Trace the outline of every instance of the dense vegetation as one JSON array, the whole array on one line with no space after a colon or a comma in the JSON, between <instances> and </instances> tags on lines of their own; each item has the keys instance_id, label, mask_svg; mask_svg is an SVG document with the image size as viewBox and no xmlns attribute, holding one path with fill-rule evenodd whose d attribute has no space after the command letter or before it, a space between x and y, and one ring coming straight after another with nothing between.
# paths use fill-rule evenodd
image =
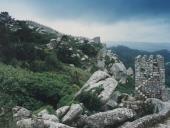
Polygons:
<instances>
[{"instance_id":1,"label":"dense vegetation","mask_svg":"<svg viewBox=\"0 0 170 128\"><path fill-rule=\"evenodd\" d=\"M127 47L123 46L116 46L118 47L114 47L108 48L111 50L119 56L120 60L122 60L126 67L130 67L134 68L134 64L135 58L137 55L148 55L152 54L154 55L159 54L163 56L164 56L165 61L166 65L165 63L166 73L166 82L167 86L169 86L170 88L170 67L168 63L170 62L170 51L166 50L162 50L153 52L141 51L142 50L131 49Z\"/></svg>"},{"instance_id":2,"label":"dense vegetation","mask_svg":"<svg viewBox=\"0 0 170 128\"><path fill-rule=\"evenodd\" d=\"M73 73L74 69L67 68L67 74L66 72L60 73L53 73L49 72L37 73L19 68L15 68L11 66L7 66L3 64L0 64L0 85L1 95L4 99L0 101L0 105L3 106L8 107L16 105L20 105L30 109L37 109L41 107L42 106L50 104L51 105L55 107L65 105L71 103L74 94L78 91L80 87L79 86L81 85L76 85L72 77L71 72L72 70ZM79 80L84 82L87 78L80 78L79 76ZM87 74L88 78L88 74L84 72L76 70L79 74L83 73Z\"/></svg>"}]
</instances>

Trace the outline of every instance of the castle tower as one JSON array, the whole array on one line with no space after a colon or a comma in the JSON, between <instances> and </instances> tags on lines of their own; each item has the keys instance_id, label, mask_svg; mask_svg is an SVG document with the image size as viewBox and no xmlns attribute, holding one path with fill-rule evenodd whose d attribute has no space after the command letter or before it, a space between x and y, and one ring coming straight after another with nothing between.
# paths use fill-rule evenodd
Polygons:
<instances>
[{"instance_id":1,"label":"castle tower","mask_svg":"<svg viewBox=\"0 0 170 128\"><path fill-rule=\"evenodd\" d=\"M165 74L164 59L161 55L153 56L154 55L147 56L145 55L143 56L140 55L136 57L135 62L135 92L136 96L146 98L156 98L164 100L166 99L166 95L165 80Z\"/></svg>"}]
</instances>

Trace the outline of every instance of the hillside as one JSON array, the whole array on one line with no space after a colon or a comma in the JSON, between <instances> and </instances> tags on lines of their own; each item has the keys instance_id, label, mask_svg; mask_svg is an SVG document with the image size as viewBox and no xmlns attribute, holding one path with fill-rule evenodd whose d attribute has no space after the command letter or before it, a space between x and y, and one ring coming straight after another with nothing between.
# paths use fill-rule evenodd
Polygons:
<instances>
[{"instance_id":1,"label":"hillside","mask_svg":"<svg viewBox=\"0 0 170 128\"><path fill-rule=\"evenodd\" d=\"M82 37L76 37L60 33L52 29L39 24L34 22L26 21L19 21L11 18L7 12L0 13L0 40L1 44L0 51L1 51L0 56L1 61L7 64L18 65L24 68L28 68L33 71L40 70L38 71L45 70L51 70L47 67L56 67L60 65L60 63L71 64L75 65L77 67L82 67L86 66L85 68L90 66L96 56L98 51L102 48L102 44L100 42L95 42L95 40ZM45 66L45 69L41 68Z\"/></svg>"},{"instance_id":2,"label":"hillside","mask_svg":"<svg viewBox=\"0 0 170 128\"><path fill-rule=\"evenodd\" d=\"M126 46L132 49L136 49L141 50L152 52L157 51L161 51L159 50L165 49L170 51L170 47L169 42L140 42L130 41L132 42L128 41L116 41L118 42L114 41L110 41L112 42L108 42L108 46L110 47L114 45L115 47L119 45ZM154 44L154 48L153 46Z\"/></svg>"},{"instance_id":3,"label":"hillside","mask_svg":"<svg viewBox=\"0 0 170 128\"><path fill-rule=\"evenodd\" d=\"M46 105L50 105L55 108L61 106L71 103L73 96L79 89L87 80L89 78L94 66L96 63L97 54L103 46L98 38L93 39L89 39L84 37L75 37L70 35L66 35L59 32L53 29L32 21L22 21L16 20L10 16L7 12L2 12L0 15L0 81L0 90L1 100L0 105L8 108L18 105L34 110ZM10 101L12 102L5 102Z\"/></svg>"},{"instance_id":4,"label":"hillside","mask_svg":"<svg viewBox=\"0 0 170 128\"><path fill-rule=\"evenodd\" d=\"M163 56L164 56L165 61L166 65L165 63L166 73L166 83L170 88L170 81L169 83L170 75L170 71L169 73L170 67L169 63L170 61L170 51L166 50L163 50L151 52L141 50L133 49L129 48L125 46L120 46L122 45L115 47L111 47L109 48L112 52L117 54L119 56L120 60L122 60L126 67L133 67L134 69L134 65L135 57L139 55L147 55L152 54L154 55L159 54Z\"/></svg>"}]
</instances>

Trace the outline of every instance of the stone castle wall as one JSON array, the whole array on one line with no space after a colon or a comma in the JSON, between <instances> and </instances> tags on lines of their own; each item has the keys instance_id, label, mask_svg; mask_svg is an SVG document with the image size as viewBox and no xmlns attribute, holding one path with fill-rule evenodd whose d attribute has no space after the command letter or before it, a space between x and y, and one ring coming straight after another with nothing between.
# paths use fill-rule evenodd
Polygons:
<instances>
[{"instance_id":1,"label":"stone castle wall","mask_svg":"<svg viewBox=\"0 0 170 128\"><path fill-rule=\"evenodd\" d=\"M166 96L165 79L165 71L164 62L164 58L160 55L152 56L154 55L147 56L145 55L143 56L140 55L136 57L135 62L135 85L136 95L140 97L149 98L156 98L164 100L166 100Z\"/></svg>"}]
</instances>

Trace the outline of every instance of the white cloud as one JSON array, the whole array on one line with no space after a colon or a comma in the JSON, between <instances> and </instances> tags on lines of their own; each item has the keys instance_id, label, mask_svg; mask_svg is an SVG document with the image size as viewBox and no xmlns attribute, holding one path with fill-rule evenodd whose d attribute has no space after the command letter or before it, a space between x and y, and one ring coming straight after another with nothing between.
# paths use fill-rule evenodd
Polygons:
<instances>
[{"instance_id":1,"label":"white cloud","mask_svg":"<svg viewBox=\"0 0 170 128\"><path fill-rule=\"evenodd\" d=\"M69 34L81 36L84 36L92 38L96 36L101 36L102 40L105 41L130 41L149 42L169 42L170 40L169 32L170 28L170 26L167 24L160 24L156 22L148 21L134 21L120 22L112 24L107 24L91 23L63 20L57 20L55 21L44 21L44 24L48 25L54 28L59 31Z\"/></svg>"},{"instance_id":2,"label":"white cloud","mask_svg":"<svg viewBox=\"0 0 170 128\"><path fill-rule=\"evenodd\" d=\"M144 19L143 21L131 21L112 23L112 24L93 22L93 23L85 21L83 22L84 21L78 19L74 20L61 20L60 18L55 20L47 19L47 17L46 16L40 17L32 7L28 5L25 5L21 3L16 3L14 2L9 5L8 3L9 1L5 3L0 5L1 10L0 11L8 11L11 15L17 19L32 20L51 27L63 33L79 36L83 36L87 37L92 38L96 36L101 36L102 41L129 41L150 42L169 42L170 40L169 31L170 33L170 24L165 24L159 21L159 19L156 21L151 20L149 21Z\"/></svg>"}]
</instances>

